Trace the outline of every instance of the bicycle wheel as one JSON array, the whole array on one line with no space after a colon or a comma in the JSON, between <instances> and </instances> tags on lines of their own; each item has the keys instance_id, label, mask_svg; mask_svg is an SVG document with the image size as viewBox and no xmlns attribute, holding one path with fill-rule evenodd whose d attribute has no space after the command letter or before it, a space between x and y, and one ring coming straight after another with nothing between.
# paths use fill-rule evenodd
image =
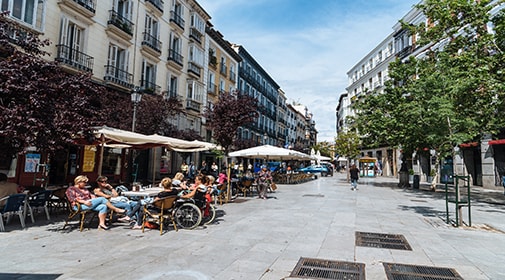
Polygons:
<instances>
[{"instance_id":1,"label":"bicycle wheel","mask_svg":"<svg viewBox=\"0 0 505 280\"><path fill-rule=\"evenodd\" d=\"M216 215L216 210L214 206L215 205L210 204L208 207L208 211L205 212L209 212L205 215L205 213L202 217L202 221L200 222L204 225L207 225L212 223L215 219Z\"/></svg>"},{"instance_id":2,"label":"bicycle wheel","mask_svg":"<svg viewBox=\"0 0 505 280\"><path fill-rule=\"evenodd\" d=\"M189 203L184 203L176 209L175 214L175 219L176 223L179 228L188 229L193 229L197 227L201 222L202 214L199 208L195 204Z\"/></svg>"}]
</instances>

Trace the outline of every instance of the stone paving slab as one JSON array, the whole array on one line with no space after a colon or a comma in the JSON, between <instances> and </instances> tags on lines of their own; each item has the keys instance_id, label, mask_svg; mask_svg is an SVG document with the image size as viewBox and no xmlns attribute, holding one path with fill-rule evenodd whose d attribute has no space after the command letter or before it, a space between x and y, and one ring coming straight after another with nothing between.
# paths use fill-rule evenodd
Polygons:
<instances>
[{"instance_id":1,"label":"stone paving slab","mask_svg":"<svg viewBox=\"0 0 505 280\"><path fill-rule=\"evenodd\" d=\"M123 224L115 223L110 231L100 231L92 227L80 232L75 221L70 228L62 230L65 215L53 215L49 224L42 215L38 215L36 223L27 222L28 227L22 231L16 218L7 227L7 232L0 234L0 279L231 279L298 279L289 276L301 257L364 263L367 279L386 279L382 262L389 262L454 268L465 279L505 279L505 253L505 210L502 189L476 189L472 209L472 227L454 227L445 223L445 202L443 193L428 191L422 183L420 190L395 188L397 178L361 178L358 191L351 191L344 174L337 173L332 177L321 178L300 185L281 185L268 201L249 197L223 205L217 205L219 217L215 224L193 230L180 230L176 232L171 228L160 237L158 230L139 231L129 230ZM402 234L412 247L412 251L355 246L355 231L396 234ZM486 203L490 197L493 203Z\"/></svg>"}]
</instances>

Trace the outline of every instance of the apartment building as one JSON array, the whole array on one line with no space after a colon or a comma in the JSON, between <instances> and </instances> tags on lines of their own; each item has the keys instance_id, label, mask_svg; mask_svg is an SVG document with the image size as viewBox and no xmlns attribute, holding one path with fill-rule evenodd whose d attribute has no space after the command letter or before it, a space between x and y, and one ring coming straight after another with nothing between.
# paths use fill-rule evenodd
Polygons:
<instances>
[{"instance_id":1,"label":"apartment building","mask_svg":"<svg viewBox=\"0 0 505 280\"><path fill-rule=\"evenodd\" d=\"M341 94L337 108L337 133L348 131L348 117L356 115L352 109L352 105L361 98L369 94L383 93L384 88L384 84L388 79L388 65L396 59L394 34L390 34L347 72L349 85L346 89L346 94ZM395 150L389 147L381 147L374 149L365 149L361 152L365 155L377 158L383 170L383 175L392 176L396 174L396 169L397 157L399 157Z\"/></svg>"},{"instance_id":2,"label":"apartment building","mask_svg":"<svg viewBox=\"0 0 505 280\"><path fill-rule=\"evenodd\" d=\"M361 60L348 72L349 84L346 93L342 94L337 105L337 132L345 131L347 126L346 117L354 114L351 107L360 97L369 93L381 92L384 81L388 79L387 70L389 63L396 58L405 61L411 57L422 58L425 54L427 46L423 47L416 45L416 37L403 28L401 24L397 23L393 27L393 32L382 42ZM494 186L502 184L502 177L505 173L505 158L505 135L504 130L499 134L493 136L499 140L492 140L492 135L482 135L480 142L464 143L455 148L455 158L441 159L441 166L439 171L441 175L440 183L452 182L450 175L455 174L467 174L471 176L472 184L480 186ZM395 176L401 162L400 158L400 151L386 147L381 147L372 149L362 149L363 155L372 156L383 162L384 175ZM410 163L414 171L421 176L421 180L426 180L434 163L434 157L413 156ZM415 25L423 22L428 23L425 15L417 9L413 8L402 18L403 22ZM494 15L503 8L503 6L496 6L489 12ZM443 42L433 42L431 47L442 47ZM493 27L489 25L490 33Z\"/></svg>"},{"instance_id":3,"label":"apartment building","mask_svg":"<svg viewBox=\"0 0 505 280\"><path fill-rule=\"evenodd\" d=\"M224 92L232 92L236 90L238 86L238 65L242 60L242 59L231 46L229 42L225 40L221 32L214 30L209 21L206 29L207 37L206 49L208 50L208 64L206 76L206 106L211 107L218 101L219 93ZM212 137L212 130L206 130L204 134L207 141L211 141ZM205 119L201 120L205 123Z\"/></svg>"},{"instance_id":4,"label":"apartment building","mask_svg":"<svg viewBox=\"0 0 505 280\"><path fill-rule=\"evenodd\" d=\"M243 93L253 96L258 99L258 104L259 116L256 124L243 127L239 130L239 135L240 139L247 140L260 144L278 145L279 141L276 128L279 92L280 87L261 66L247 50L243 46L236 44L232 44L233 49L243 59L239 64L239 69L238 90Z\"/></svg>"},{"instance_id":5,"label":"apartment building","mask_svg":"<svg viewBox=\"0 0 505 280\"><path fill-rule=\"evenodd\" d=\"M287 116L288 112L287 101L287 97L285 93L282 89L279 89L278 100L277 104L278 104L277 118L276 122L277 126L276 127L276 131L278 142L278 146L285 147L285 148L289 147L288 140L288 129Z\"/></svg>"},{"instance_id":6,"label":"apartment building","mask_svg":"<svg viewBox=\"0 0 505 280\"><path fill-rule=\"evenodd\" d=\"M158 0L135 1L131 0L89 1L61 0L57 1L36 1L41 19L36 21L42 24L35 26L42 36L54 43L46 48L50 55L48 59L57 61L70 72L90 72L95 81L114 89L128 97L134 87L144 94L154 94L169 97L179 97L183 103L187 114L173 121L181 129L191 129L202 133L200 114L204 106L204 99L206 94L204 76L206 67L205 34L205 26L210 17L196 1L188 0L174 0L165 2ZM18 1L8 1L7 10L14 7ZM23 8L28 9L30 1L24 1Z\"/></svg>"}]
</instances>

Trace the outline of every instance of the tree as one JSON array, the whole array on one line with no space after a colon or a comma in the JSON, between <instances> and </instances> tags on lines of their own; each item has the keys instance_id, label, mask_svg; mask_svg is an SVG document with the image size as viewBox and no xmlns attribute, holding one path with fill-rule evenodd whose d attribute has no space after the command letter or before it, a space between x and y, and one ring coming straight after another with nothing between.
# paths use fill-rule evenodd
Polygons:
<instances>
[{"instance_id":1,"label":"tree","mask_svg":"<svg viewBox=\"0 0 505 280\"><path fill-rule=\"evenodd\" d=\"M210 107L206 108L204 115L208 128L213 131L213 136L223 149L227 156L232 145L237 138L237 132L239 127L254 123L258 116L257 108L257 99L249 95L236 92L224 92L219 95L217 103Z\"/></svg>"},{"instance_id":2,"label":"tree","mask_svg":"<svg viewBox=\"0 0 505 280\"><path fill-rule=\"evenodd\" d=\"M332 156L332 152L335 152L334 149L333 145L327 141L323 141L314 145L312 148L317 151L320 151L321 155L330 157Z\"/></svg>"},{"instance_id":3,"label":"tree","mask_svg":"<svg viewBox=\"0 0 505 280\"><path fill-rule=\"evenodd\" d=\"M11 156L23 152L25 148L33 146L42 151L55 151L73 142L73 138L80 132L88 130L89 126L98 125L104 121L103 115L96 113L109 110L98 99L109 92L92 82L89 74L83 74L71 75L63 71L56 63L45 60L43 56L48 55L42 48L50 44L48 40L41 41L37 35L8 19L3 13L0 17L0 108L1 154ZM12 30L17 34L16 39L11 38Z\"/></svg>"},{"instance_id":4,"label":"tree","mask_svg":"<svg viewBox=\"0 0 505 280\"><path fill-rule=\"evenodd\" d=\"M401 147L407 153L428 148L435 150L437 160L452 154L456 145L469 141L473 141L488 133L495 133L505 125L504 107L505 95L503 50L499 48L504 28L503 11L493 18L490 12L494 5L501 1L482 1L428 0L417 6L429 19L428 26L424 23L416 26L402 23L416 39L416 48L426 49L423 54L403 62L398 60L390 65L389 72L390 80L386 85L384 94L371 93L354 104L358 114L354 120L359 132L366 136L366 145L387 145ZM497 32L487 32L488 22L494 22Z\"/></svg>"},{"instance_id":5,"label":"tree","mask_svg":"<svg viewBox=\"0 0 505 280\"><path fill-rule=\"evenodd\" d=\"M335 139L335 150L338 154L347 158L347 170L349 170L350 159L355 159L359 156L360 152L360 139L357 133L353 132L342 132L344 133L339 133ZM349 174L347 171L347 179L349 182Z\"/></svg>"},{"instance_id":6,"label":"tree","mask_svg":"<svg viewBox=\"0 0 505 280\"><path fill-rule=\"evenodd\" d=\"M43 58L49 54L42 49L51 44L49 40L41 40L38 35L9 20L4 12L0 17L0 111L0 154L7 158L23 152L26 147L35 146L41 151L53 152L73 143L76 136L81 135L86 139L91 136L91 127L105 125L126 130L131 130L133 104L130 100L130 95L110 90L106 87L93 81L90 74L86 73L71 74L66 72L56 63ZM139 132L149 134L155 133L192 140L202 140L198 133L191 131L179 131L170 122L170 117L183 113L182 104L177 98L165 99L161 96L144 94L138 109L137 126ZM15 39L10 35L16 33Z\"/></svg>"}]
</instances>

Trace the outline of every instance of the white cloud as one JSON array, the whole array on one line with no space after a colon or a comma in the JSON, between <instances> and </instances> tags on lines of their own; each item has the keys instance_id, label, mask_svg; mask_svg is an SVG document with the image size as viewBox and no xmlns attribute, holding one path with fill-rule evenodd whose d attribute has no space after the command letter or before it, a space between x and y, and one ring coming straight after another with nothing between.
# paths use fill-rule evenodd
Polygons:
<instances>
[{"instance_id":1,"label":"white cloud","mask_svg":"<svg viewBox=\"0 0 505 280\"><path fill-rule=\"evenodd\" d=\"M307 1L285 0L201 0L200 3L213 18L214 27L221 32L228 41L242 45L279 85L290 99L304 104L314 114L319 141L332 141L335 136L335 109L340 95L348 85L346 73L388 35L399 19L405 15L416 1L395 0L383 1L312 1L317 5L325 5L318 12L314 5L314 10L295 10L305 5ZM299 18L299 23L283 19L288 16ZM267 18L266 9L271 13L279 17ZM277 7L281 10L271 11Z\"/></svg>"}]
</instances>

